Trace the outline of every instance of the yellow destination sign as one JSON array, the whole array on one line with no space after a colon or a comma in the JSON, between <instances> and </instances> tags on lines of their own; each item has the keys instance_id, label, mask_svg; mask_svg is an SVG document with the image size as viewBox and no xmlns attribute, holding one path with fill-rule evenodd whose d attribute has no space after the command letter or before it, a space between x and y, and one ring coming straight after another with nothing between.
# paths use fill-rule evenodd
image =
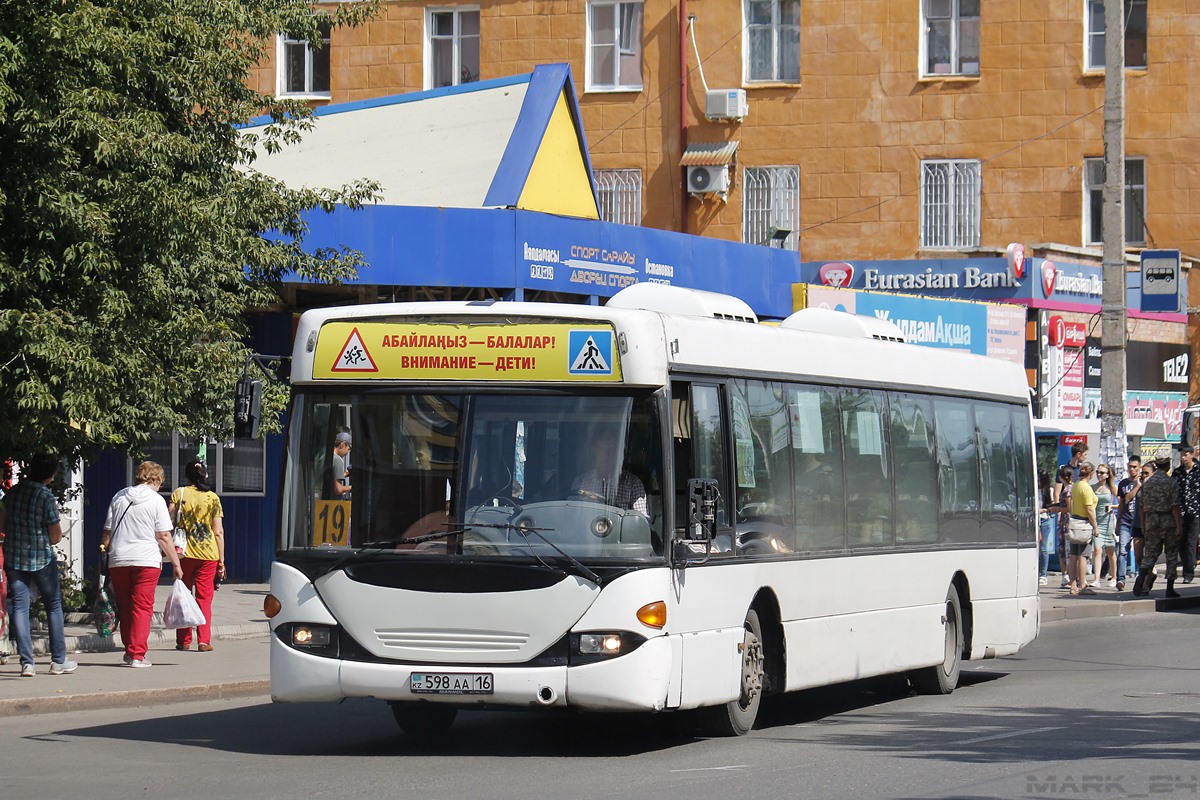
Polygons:
<instances>
[{"instance_id":1,"label":"yellow destination sign","mask_svg":"<svg viewBox=\"0 0 1200 800\"><path fill-rule=\"evenodd\" d=\"M613 327L608 324L411 324L337 321L324 324L318 336L313 369L314 379L377 380L541 381L545 382L584 381L620 382L621 374Z\"/></svg>"}]
</instances>

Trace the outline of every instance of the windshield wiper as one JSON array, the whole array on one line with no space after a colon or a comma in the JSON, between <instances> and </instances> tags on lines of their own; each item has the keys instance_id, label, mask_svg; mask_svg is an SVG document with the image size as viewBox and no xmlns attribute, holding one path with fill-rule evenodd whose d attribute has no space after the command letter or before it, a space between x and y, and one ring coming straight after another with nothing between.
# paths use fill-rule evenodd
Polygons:
<instances>
[{"instance_id":1,"label":"windshield wiper","mask_svg":"<svg viewBox=\"0 0 1200 800\"><path fill-rule=\"evenodd\" d=\"M416 544L447 537L465 532L470 526L456 525L451 529L441 530L415 537L399 538L401 539L363 542L359 547L376 549L409 544Z\"/></svg>"},{"instance_id":2,"label":"windshield wiper","mask_svg":"<svg viewBox=\"0 0 1200 800\"><path fill-rule=\"evenodd\" d=\"M601 577L573 556L559 547L542 534L542 530L554 530L505 523L486 526L514 530L522 535L526 545L529 546L529 534L534 534L544 543L553 549L576 569L576 574L589 580L597 585L602 583ZM530 547L531 553L541 562L541 557Z\"/></svg>"}]
</instances>

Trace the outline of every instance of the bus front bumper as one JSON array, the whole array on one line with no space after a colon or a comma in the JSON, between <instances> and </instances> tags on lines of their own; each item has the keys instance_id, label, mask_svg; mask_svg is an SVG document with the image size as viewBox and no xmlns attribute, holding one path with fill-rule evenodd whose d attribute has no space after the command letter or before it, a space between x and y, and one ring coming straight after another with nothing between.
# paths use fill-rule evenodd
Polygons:
<instances>
[{"instance_id":1,"label":"bus front bumper","mask_svg":"<svg viewBox=\"0 0 1200 800\"><path fill-rule=\"evenodd\" d=\"M272 636L271 651L271 691L274 702L335 702L348 697L369 697L388 701L445 703L463 706L528 707L570 707L589 710L633 711L662 710L666 705L672 669L671 647L665 638L650 639L635 651L610 660L576 666L520 667L489 664L415 665L401 663L342 661L299 651ZM434 694L413 692L413 673L442 675L469 681L480 675L489 676L489 693Z\"/></svg>"}]
</instances>

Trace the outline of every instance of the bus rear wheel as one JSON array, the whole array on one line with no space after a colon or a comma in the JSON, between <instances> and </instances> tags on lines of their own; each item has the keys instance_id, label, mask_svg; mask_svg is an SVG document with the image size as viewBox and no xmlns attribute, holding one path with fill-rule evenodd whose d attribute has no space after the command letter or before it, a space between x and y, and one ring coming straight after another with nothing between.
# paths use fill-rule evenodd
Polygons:
<instances>
[{"instance_id":1,"label":"bus rear wheel","mask_svg":"<svg viewBox=\"0 0 1200 800\"><path fill-rule=\"evenodd\" d=\"M961 606L957 589L951 585L946 598L945 607L945 643L944 658L941 664L915 670L909 672L909 680L915 690L920 694L941 695L952 693L957 686L960 677L961 657L964 645Z\"/></svg>"},{"instance_id":2,"label":"bus rear wheel","mask_svg":"<svg viewBox=\"0 0 1200 800\"><path fill-rule=\"evenodd\" d=\"M740 736L749 733L753 728L761 703L763 693L766 661L762 629L756 610L750 609L745 620L743 641L741 650L740 687L739 697L722 705L699 710L700 720L706 730L717 736Z\"/></svg>"},{"instance_id":3,"label":"bus rear wheel","mask_svg":"<svg viewBox=\"0 0 1200 800\"><path fill-rule=\"evenodd\" d=\"M393 715L400 728L407 734L414 736L439 736L448 733L456 717L458 709L454 706L426 703L390 702Z\"/></svg>"}]
</instances>

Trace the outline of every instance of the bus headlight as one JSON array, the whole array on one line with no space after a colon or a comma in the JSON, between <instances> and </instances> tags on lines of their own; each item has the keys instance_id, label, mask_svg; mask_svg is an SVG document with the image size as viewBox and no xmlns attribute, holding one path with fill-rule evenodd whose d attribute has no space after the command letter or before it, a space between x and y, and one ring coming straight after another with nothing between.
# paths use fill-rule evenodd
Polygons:
<instances>
[{"instance_id":1,"label":"bus headlight","mask_svg":"<svg viewBox=\"0 0 1200 800\"><path fill-rule=\"evenodd\" d=\"M579 653L584 654L597 654L616 655L621 652L622 642L620 633L611 633L607 634L581 634L579 638Z\"/></svg>"},{"instance_id":2,"label":"bus headlight","mask_svg":"<svg viewBox=\"0 0 1200 800\"><path fill-rule=\"evenodd\" d=\"M328 626L320 625L309 625L297 624L292 629L292 645L300 647L325 647L331 642L331 632Z\"/></svg>"}]
</instances>

